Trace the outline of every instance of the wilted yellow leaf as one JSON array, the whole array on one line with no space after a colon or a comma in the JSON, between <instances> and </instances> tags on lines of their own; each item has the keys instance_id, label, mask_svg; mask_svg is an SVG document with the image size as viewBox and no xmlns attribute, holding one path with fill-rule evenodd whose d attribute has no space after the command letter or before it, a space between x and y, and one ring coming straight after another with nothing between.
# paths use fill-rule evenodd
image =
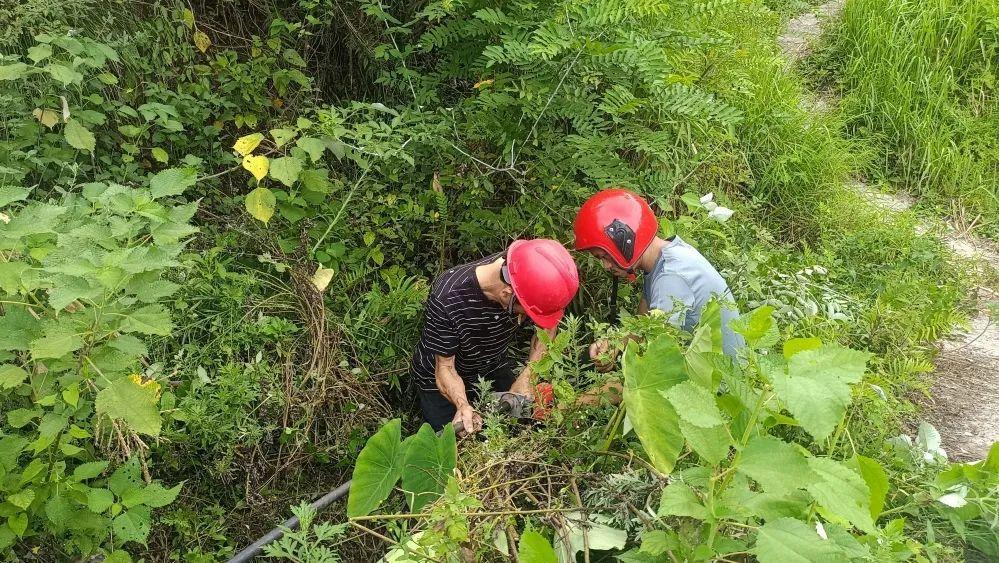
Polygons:
<instances>
[{"instance_id":1,"label":"wilted yellow leaf","mask_svg":"<svg viewBox=\"0 0 999 563\"><path fill-rule=\"evenodd\" d=\"M432 188L435 192L439 193L443 193L443 189L441 184L439 180L439 173L435 172L432 179Z\"/></svg>"},{"instance_id":2,"label":"wilted yellow leaf","mask_svg":"<svg viewBox=\"0 0 999 563\"><path fill-rule=\"evenodd\" d=\"M0 212L0 222L2 222L5 224L9 224L10 220L10 218L6 213Z\"/></svg>"},{"instance_id":3,"label":"wilted yellow leaf","mask_svg":"<svg viewBox=\"0 0 999 563\"><path fill-rule=\"evenodd\" d=\"M50 129L54 127L58 122L59 118L58 113L54 110L37 108L31 113L41 124Z\"/></svg>"},{"instance_id":4,"label":"wilted yellow leaf","mask_svg":"<svg viewBox=\"0 0 999 563\"><path fill-rule=\"evenodd\" d=\"M488 86L494 83L494 79L487 79L478 82L472 86L475 89L480 89L484 87Z\"/></svg>"},{"instance_id":5,"label":"wilted yellow leaf","mask_svg":"<svg viewBox=\"0 0 999 563\"><path fill-rule=\"evenodd\" d=\"M255 133L253 134L244 136L238 139L233 146L233 150L243 156L249 155L260 143L263 138L263 133Z\"/></svg>"},{"instance_id":6,"label":"wilted yellow leaf","mask_svg":"<svg viewBox=\"0 0 999 563\"><path fill-rule=\"evenodd\" d=\"M266 156L248 155L243 158L242 166L252 174L258 182L264 178L267 175L269 167L269 161Z\"/></svg>"},{"instance_id":7,"label":"wilted yellow leaf","mask_svg":"<svg viewBox=\"0 0 999 563\"><path fill-rule=\"evenodd\" d=\"M209 37L205 33L200 31L196 31L193 36L194 42L197 48L203 53L205 53L212 43Z\"/></svg>"},{"instance_id":8,"label":"wilted yellow leaf","mask_svg":"<svg viewBox=\"0 0 999 563\"><path fill-rule=\"evenodd\" d=\"M311 280L317 290L321 293L327 288L335 272L333 269L325 268L320 265L312 277Z\"/></svg>"}]
</instances>

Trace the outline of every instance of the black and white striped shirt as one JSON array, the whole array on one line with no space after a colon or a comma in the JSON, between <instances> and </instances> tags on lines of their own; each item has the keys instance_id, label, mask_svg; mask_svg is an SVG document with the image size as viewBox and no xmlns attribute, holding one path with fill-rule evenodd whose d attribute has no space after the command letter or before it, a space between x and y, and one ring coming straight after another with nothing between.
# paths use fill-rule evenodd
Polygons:
<instances>
[{"instance_id":1,"label":"black and white striped shirt","mask_svg":"<svg viewBox=\"0 0 999 563\"><path fill-rule=\"evenodd\" d=\"M516 315L511 315L499 304L488 299L482 291L475 274L475 267L491 263L503 255L495 254L476 261L449 269L435 280L426 304L421 338L414 352L411 371L420 390L437 391L435 376L435 356L454 357L457 371L468 387L473 386L480 377L490 380L490 375L506 365L506 350L520 328L532 324L529 320L519 323Z\"/></svg>"}]
</instances>

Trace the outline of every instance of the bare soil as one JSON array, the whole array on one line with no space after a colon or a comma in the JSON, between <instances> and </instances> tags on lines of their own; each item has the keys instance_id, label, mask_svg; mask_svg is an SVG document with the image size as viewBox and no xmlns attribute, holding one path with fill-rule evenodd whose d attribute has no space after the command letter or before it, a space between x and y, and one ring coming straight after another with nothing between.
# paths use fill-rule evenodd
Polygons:
<instances>
[{"instance_id":1,"label":"bare soil","mask_svg":"<svg viewBox=\"0 0 999 563\"><path fill-rule=\"evenodd\" d=\"M943 447L951 459L966 461L984 458L993 442L999 441L999 319L990 319L988 304L999 300L999 294L992 288L978 287L968 299L975 311L966 330L957 331L938 343L941 351L936 361L935 380L928 399L923 404L926 416L941 434ZM988 241L946 223L939 225L929 221L922 221L916 225L916 234L936 233L953 253L955 260L965 260L981 272L999 272L999 248ZM833 0L790 21L784 34L777 41L790 65L808 56L816 39L820 36L825 25L836 18L843 7L845 0ZM869 201L889 213L905 212L915 205L915 199L907 194L887 194L858 181L853 187ZM822 110L836 102L825 93L815 95L817 109ZM983 275L981 279L995 279L995 275Z\"/></svg>"}]
</instances>

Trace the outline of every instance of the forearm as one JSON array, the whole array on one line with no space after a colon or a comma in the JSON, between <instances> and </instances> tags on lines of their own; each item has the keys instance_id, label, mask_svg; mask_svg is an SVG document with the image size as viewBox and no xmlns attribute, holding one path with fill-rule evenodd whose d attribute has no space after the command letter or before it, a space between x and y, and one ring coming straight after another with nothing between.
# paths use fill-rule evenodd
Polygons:
<instances>
[{"instance_id":1,"label":"forearm","mask_svg":"<svg viewBox=\"0 0 999 563\"><path fill-rule=\"evenodd\" d=\"M523 394L531 394L531 385L533 373L531 367L532 363L541 359L546 352L546 347L542 341L535 335L532 339L529 355L525 366L511 387L512 392ZM550 339L554 339L557 329L554 328L545 330Z\"/></svg>"},{"instance_id":2,"label":"forearm","mask_svg":"<svg viewBox=\"0 0 999 563\"><path fill-rule=\"evenodd\" d=\"M435 372L435 377L437 388L446 399L458 408L468 405L469 403L464 382L457 372L453 363L438 361Z\"/></svg>"}]
</instances>

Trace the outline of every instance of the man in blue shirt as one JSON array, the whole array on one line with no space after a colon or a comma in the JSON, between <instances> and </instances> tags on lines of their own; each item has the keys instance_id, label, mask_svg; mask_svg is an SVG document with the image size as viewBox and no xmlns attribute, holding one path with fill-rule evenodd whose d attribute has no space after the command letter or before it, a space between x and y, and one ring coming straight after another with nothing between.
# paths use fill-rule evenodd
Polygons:
<instances>
[{"instance_id":1,"label":"man in blue shirt","mask_svg":"<svg viewBox=\"0 0 999 563\"><path fill-rule=\"evenodd\" d=\"M665 239L658 236L659 224L649 204L635 193L621 189L608 189L597 193L586 201L577 215L574 225L576 249L588 251L602 261L604 268L620 278L635 280L637 271L644 274L644 294L639 307L639 315L658 309L666 314L670 323L689 332L698 322L702 309L715 296L722 301L722 328L724 353L737 359L739 349L744 346L744 339L729 328L729 322L739 315L734 299L725 281L705 257L678 236ZM603 339L590 346L590 355L597 363L598 369L609 370L614 365L596 360L609 349L609 343Z\"/></svg>"}]
</instances>

